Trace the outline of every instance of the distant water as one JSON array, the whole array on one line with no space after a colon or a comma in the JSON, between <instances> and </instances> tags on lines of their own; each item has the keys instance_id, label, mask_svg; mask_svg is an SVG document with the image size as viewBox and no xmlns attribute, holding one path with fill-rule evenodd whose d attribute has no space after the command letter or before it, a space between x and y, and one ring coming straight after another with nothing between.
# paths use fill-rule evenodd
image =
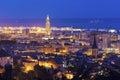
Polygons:
<instances>
[{"instance_id":1,"label":"distant water","mask_svg":"<svg viewBox=\"0 0 120 80\"><path fill-rule=\"evenodd\" d=\"M115 19L109 18L111 19L51 19L51 26L54 27L71 27L75 28L90 29L115 29L119 30L118 29L120 30L120 19L118 18L119 19ZM23 26L27 27L36 26L40 26L44 27L45 25L45 21L47 20L43 19L0 19L0 26L18 26L16 27Z\"/></svg>"}]
</instances>

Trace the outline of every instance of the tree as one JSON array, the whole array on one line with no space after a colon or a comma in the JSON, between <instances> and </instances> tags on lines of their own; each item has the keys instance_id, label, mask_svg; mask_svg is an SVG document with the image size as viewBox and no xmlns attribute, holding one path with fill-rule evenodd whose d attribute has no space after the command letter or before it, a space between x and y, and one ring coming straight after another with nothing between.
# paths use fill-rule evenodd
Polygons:
<instances>
[{"instance_id":1,"label":"tree","mask_svg":"<svg viewBox=\"0 0 120 80\"><path fill-rule=\"evenodd\" d=\"M36 65L35 65L34 69L35 73L35 77L43 80L50 80L51 78L52 77L48 75L50 75L46 68L42 66Z\"/></svg>"},{"instance_id":2,"label":"tree","mask_svg":"<svg viewBox=\"0 0 120 80\"><path fill-rule=\"evenodd\" d=\"M26 73L22 71L21 67L17 66L16 65L12 72L12 76L18 80L25 80L27 78L27 74Z\"/></svg>"},{"instance_id":3,"label":"tree","mask_svg":"<svg viewBox=\"0 0 120 80\"><path fill-rule=\"evenodd\" d=\"M30 80L34 80L35 76L35 71L32 71L32 70L28 72L27 75L27 79Z\"/></svg>"}]
</instances>

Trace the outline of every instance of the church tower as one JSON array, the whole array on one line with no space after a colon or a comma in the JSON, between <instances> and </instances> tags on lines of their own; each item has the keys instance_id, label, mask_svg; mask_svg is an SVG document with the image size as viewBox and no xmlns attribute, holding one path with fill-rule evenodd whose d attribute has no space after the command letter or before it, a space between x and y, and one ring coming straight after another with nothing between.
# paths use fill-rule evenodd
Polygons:
<instances>
[{"instance_id":1,"label":"church tower","mask_svg":"<svg viewBox=\"0 0 120 80\"><path fill-rule=\"evenodd\" d=\"M96 58L97 58L98 52L98 48L96 38L95 33L94 35L94 39L92 47L92 55Z\"/></svg>"},{"instance_id":2,"label":"church tower","mask_svg":"<svg viewBox=\"0 0 120 80\"><path fill-rule=\"evenodd\" d=\"M51 31L50 24L50 20L49 16L47 16L46 21L46 33L47 35L51 35Z\"/></svg>"}]
</instances>

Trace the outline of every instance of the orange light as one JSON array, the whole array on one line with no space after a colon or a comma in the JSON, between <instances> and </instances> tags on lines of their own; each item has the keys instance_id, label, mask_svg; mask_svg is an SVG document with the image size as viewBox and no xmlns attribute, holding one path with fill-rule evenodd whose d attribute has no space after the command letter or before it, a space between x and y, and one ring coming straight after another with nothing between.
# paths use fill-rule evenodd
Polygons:
<instances>
[{"instance_id":1,"label":"orange light","mask_svg":"<svg viewBox=\"0 0 120 80\"><path fill-rule=\"evenodd\" d=\"M73 79L74 75L72 74L66 74L66 78L69 80Z\"/></svg>"}]
</instances>

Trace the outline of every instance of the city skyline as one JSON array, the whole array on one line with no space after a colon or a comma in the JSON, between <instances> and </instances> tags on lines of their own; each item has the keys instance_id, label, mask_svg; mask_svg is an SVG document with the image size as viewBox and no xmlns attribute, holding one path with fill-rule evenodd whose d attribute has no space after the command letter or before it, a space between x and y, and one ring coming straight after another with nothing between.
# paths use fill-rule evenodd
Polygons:
<instances>
[{"instance_id":1,"label":"city skyline","mask_svg":"<svg viewBox=\"0 0 120 80\"><path fill-rule=\"evenodd\" d=\"M0 0L0 80L119 80L120 78L120 14L120 10L119 12L120 4L119 6L120 1L118 0L73 0L17 0Z\"/></svg>"}]
</instances>

